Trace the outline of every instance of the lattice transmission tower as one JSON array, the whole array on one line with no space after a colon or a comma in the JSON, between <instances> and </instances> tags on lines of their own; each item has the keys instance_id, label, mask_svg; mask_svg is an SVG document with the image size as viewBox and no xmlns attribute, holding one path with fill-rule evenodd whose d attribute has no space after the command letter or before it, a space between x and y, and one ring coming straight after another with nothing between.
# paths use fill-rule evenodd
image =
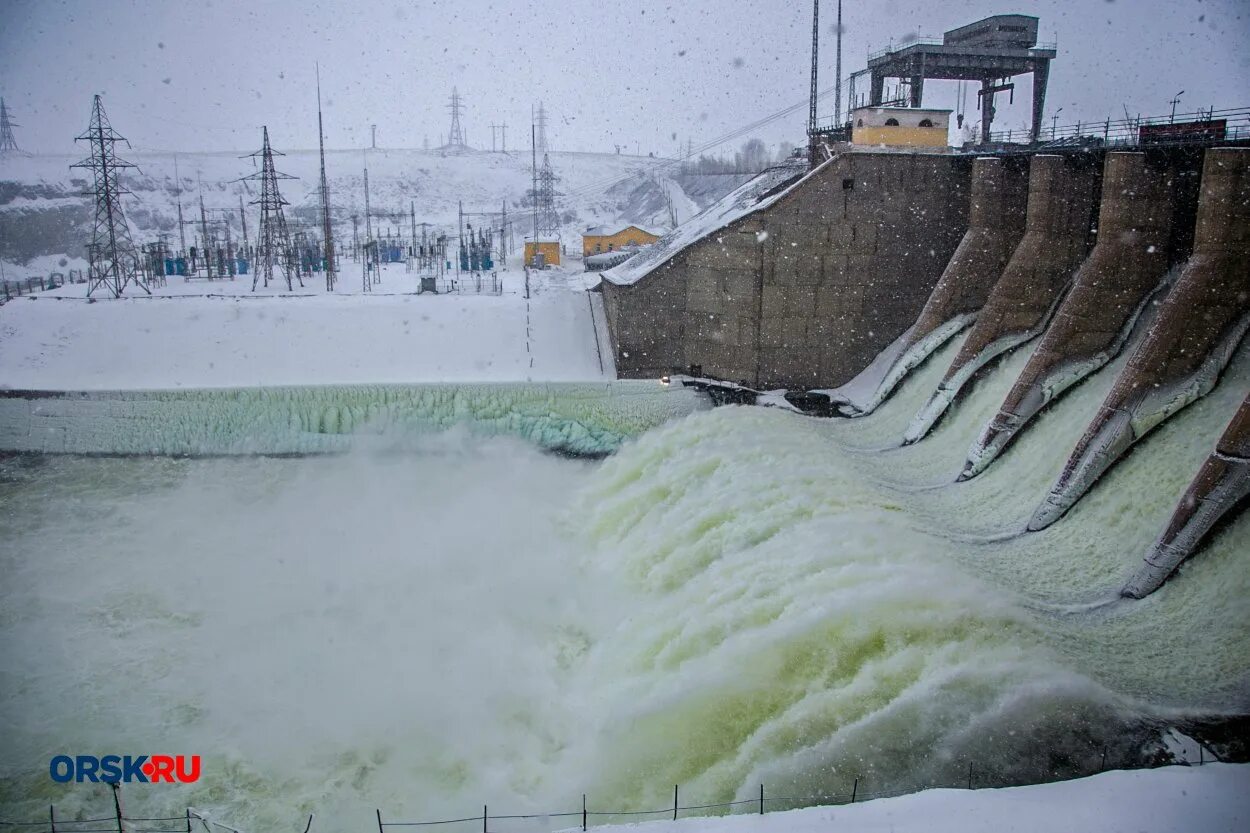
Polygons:
<instances>
[{"instance_id":1,"label":"lattice transmission tower","mask_svg":"<svg viewBox=\"0 0 1250 833\"><path fill-rule=\"evenodd\" d=\"M460 119L463 108L463 100L454 86L448 107L451 115L451 120L447 143L448 147L462 148L466 147L465 135Z\"/></svg>"},{"instance_id":2,"label":"lattice transmission tower","mask_svg":"<svg viewBox=\"0 0 1250 833\"><path fill-rule=\"evenodd\" d=\"M249 204L260 206L259 230L257 237L257 256L258 266L253 275L253 292L259 279L267 288L272 277L275 262L283 273L289 290L293 289L293 276L303 286L283 208L288 202L280 195L278 180L297 178L276 171L273 155L283 155L271 148L266 125L263 129L263 149L243 158L261 157L261 171L242 179L260 181L260 196Z\"/></svg>"},{"instance_id":3,"label":"lattice transmission tower","mask_svg":"<svg viewBox=\"0 0 1250 833\"><path fill-rule=\"evenodd\" d=\"M548 155L544 153L542 166L538 170L536 176L536 234L538 240L554 240L558 235L560 223L558 212L555 207L555 184L559 178L552 169Z\"/></svg>"},{"instance_id":4,"label":"lattice transmission tower","mask_svg":"<svg viewBox=\"0 0 1250 833\"><path fill-rule=\"evenodd\" d=\"M103 108L100 95L95 95L89 129L74 140L89 142L91 156L69 167L91 169L94 180L93 194L95 203L92 238L88 246L88 296L102 288L119 298L131 283L151 294L139 267L139 256L133 244L120 199L126 192L120 182L120 170L137 167L117 157L114 146L117 141L127 141L113 130Z\"/></svg>"},{"instance_id":5,"label":"lattice transmission tower","mask_svg":"<svg viewBox=\"0 0 1250 833\"><path fill-rule=\"evenodd\" d=\"M4 99L0 97L0 153L19 152L19 148L16 142L12 128L20 126L12 121Z\"/></svg>"}]
</instances>

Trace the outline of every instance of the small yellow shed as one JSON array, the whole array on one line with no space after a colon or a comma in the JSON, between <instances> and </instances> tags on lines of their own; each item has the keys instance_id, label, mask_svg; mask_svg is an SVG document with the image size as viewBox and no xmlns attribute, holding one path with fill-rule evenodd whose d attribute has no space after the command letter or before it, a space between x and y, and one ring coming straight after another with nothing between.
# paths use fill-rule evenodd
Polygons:
<instances>
[{"instance_id":1,"label":"small yellow shed","mask_svg":"<svg viewBox=\"0 0 1250 833\"><path fill-rule=\"evenodd\" d=\"M659 240L659 236L634 225L630 225L615 231L607 227L599 226L587 229L583 234L583 251L585 256L619 250L623 248L647 245Z\"/></svg>"},{"instance_id":2,"label":"small yellow shed","mask_svg":"<svg viewBox=\"0 0 1250 833\"><path fill-rule=\"evenodd\" d=\"M531 266L535 265L535 255L541 255L545 266L561 265L561 243L557 240L540 240L536 243L532 240L526 240L524 247L524 263Z\"/></svg>"}]
</instances>

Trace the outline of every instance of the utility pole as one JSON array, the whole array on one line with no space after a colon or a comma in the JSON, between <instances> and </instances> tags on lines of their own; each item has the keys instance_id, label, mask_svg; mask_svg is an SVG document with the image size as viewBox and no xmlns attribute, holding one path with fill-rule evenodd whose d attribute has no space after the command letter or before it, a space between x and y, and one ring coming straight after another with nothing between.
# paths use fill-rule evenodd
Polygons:
<instances>
[{"instance_id":1,"label":"utility pole","mask_svg":"<svg viewBox=\"0 0 1250 833\"><path fill-rule=\"evenodd\" d=\"M507 154L506 145L506 132L507 126L506 122L500 125L501 133L501 152Z\"/></svg>"},{"instance_id":2,"label":"utility pole","mask_svg":"<svg viewBox=\"0 0 1250 833\"><path fill-rule=\"evenodd\" d=\"M243 195L239 194L239 210L243 239L243 246L245 253L249 246L246 218L243 199Z\"/></svg>"},{"instance_id":3,"label":"utility pole","mask_svg":"<svg viewBox=\"0 0 1250 833\"><path fill-rule=\"evenodd\" d=\"M371 149L376 149L376 132L377 124L370 124L371 132Z\"/></svg>"},{"instance_id":4,"label":"utility pole","mask_svg":"<svg viewBox=\"0 0 1250 833\"><path fill-rule=\"evenodd\" d=\"M1178 92L1170 102L1172 106L1171 112L1170 123L1174 123L1175 121L1176 109L1181 97L1185 91Z\"/></svg>"},{"instance_id":5,"label":"utility pole","mask_svg":"<svg viewBox=\"0 0 1250 833\"><path fill-rule=\"evenodd\" d=\"M819 0L813 0L813 17L812 38L811 69L808 130L809 136L814 136L816 132L817 120L818 72L819 37Z\"/></svg>"},{"instance_id":6,"label":"utility pole","mask_svg":"<svg viewBox=\"0 0 1250 833\"><path fill-rule=\"evenodd\" d=\"M364 266L362 275L363 287L364 292L371 292L373 281L370 274L374 248L372 240L367 162L364 167L365 222L366 226L366 232L364 248Z\"/></svg>"},{"instance_id":7,"label":"utility pole","mask_svg":"<svg viewBox=\"0 0 1250 833\"><path fill-rule=\"evenodd\" d=\"M319 133L320 168L321 211L324 263L327 291L333 291L336 283L336 272L335 255L330 216L330 201L325 163L325 148L319 77L319 63L316 67L317 78L318 127Z\"/></svg>"},{"instance_id":8,"label":"utility pole","mask_svg":"<svg viewBox=\"0 0 1250 833\"><path fill-rule=\"evenodd\" d=\"M500 260L503 265L503 269L507 270L508 243L507 239L508 235L507 202L506 198L502 201L501 220L500 247Z\"/></svg>"},{"instance_id":9,"label":"utility pole","mask_svg":"<svg viewBox=\"0 0 1250 833\"><path fill-rule=\"evenodd\" d=\"M181 253L184 257L187 253L187 250L181 201L181 181L178 166L177 156L175 153L174 159L176 187L177 209L180 240Z\"/></svg>"},{"instance_id":10,"label":"utility pole","mask_svg":"<svg viewBox=\"0 0 1250 833\"><path fill-rule=\"evenodd\" d=\"M125 192L120 182L120 170L137 167L115 155L115 142L127 141L112 128L103 108L100 95L95 95L89 129L74 140L89 142L91 156L69 167L90 169L93 173L95 206L92 239L88 247L88 297L97 289L104 288L116 298L122 295L128 284L134 283L150 294L144 278L137 270L138 259L122 209L120 199Z\"/></svg>"},{"instance_id":11,"label":"utility pole","mask_svg":"<svg viewBox=\"0 0 1250 833\"><path fill-rule=\"evenodd\" d=\"M201 218L201 240L204 251L206 268L206 275L208 280L214 279L212 257L212 247L209 234L207 220L207 216L202 194L202 184L199 199Z\"/></svg>"},{"instance_id":12,"label":"utility pole","mask_svg":"<svg viewBox=\"0 0 1250 833\"><path fill-rule=\"evenodd\" d=\"M496 135L499 125L492 122L489 126L491 131L492 152L497 152Z\"/></svg>"}]
</instances>

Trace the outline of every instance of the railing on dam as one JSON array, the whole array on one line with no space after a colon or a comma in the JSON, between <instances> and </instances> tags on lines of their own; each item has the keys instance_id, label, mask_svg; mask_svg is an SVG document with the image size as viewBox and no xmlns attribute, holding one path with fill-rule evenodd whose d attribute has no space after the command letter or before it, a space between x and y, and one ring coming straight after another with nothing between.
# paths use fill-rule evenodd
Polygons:
<instances>
[{"instance_id":1,"label":"railing on dam","mask_svg":"<svg viewBox=\"0 0 1250 833\"><path fill-rule=\"evenodd\" d=\"M1121 118L1062 125L1052 122L1051 128L1042 130L1037 143L1032 142L1028 129L997 131L990 133L990 144L1017 144L1059 149L1076 147L1109 148L1146 147L1185 145L1209 145L1250 141L1250 107L1210 109L1186 113L1173 113L1157 116L1128 116Z\"/></svg>"},{"instance_id":2,"label":"railing on dam","mask_svg":"<svg viewBox=\"0 0 1250 833\"><path fill-rule=\"evenodd\" d=\"M952 761L949 779L897 788L875 787L869 778L855 777L840 792L800 795L775 795L767 792L763 783L752 797L723 802L683 804L680 785L673 785L671 804L653 809L596 809L583 793L580 808L524 813L491 812L489 803L482 805L480 813L449 818L427 820L387 819L379 808L370 819L361 821L360 832L395 833L408 829L431 828L504 833L505 828L518 829L506 822L532 822L549 828L551 821L567 820L572 829L650 820L677 819L684 813L698 815L739 814L762 814L814 806L833 806L904 795L930 789L953 789L970 790L1011 786L985 768L978 769L975 761L969 761L965 767ZM213 819L209 814L188 808L180 815L150 817L130 816L123 813L119 789L115 789L114 812L90 818L73 820L57 817L55 807L50 807L47 818L27 821L0 820L0 832L9 831L13 833L246 833L241 829ZM1091 751L1098 763L1080 773L1070 773L1067 780L1107 771L1107 749ZM310 833L316 814L292 822L290 833ZM1210 761L1205 757L1202 744L1197 745L1198 761L1176 763L1172 766L1204 765Z\"/></svg>"}]
</instances>

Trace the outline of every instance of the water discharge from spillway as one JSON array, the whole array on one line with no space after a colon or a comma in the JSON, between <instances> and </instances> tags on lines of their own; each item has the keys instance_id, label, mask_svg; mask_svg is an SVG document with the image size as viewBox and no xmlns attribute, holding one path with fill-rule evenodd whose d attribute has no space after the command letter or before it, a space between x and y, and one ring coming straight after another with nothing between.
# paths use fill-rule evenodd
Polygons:
<instances>
[{"instance_id":1,"label":"water discharge from spillway","mask_svg":"<svg viewBox=\"0 0 1250 833\"><path fill-rule=\"evenodd\" d=\"M921 444L889 451L950 360L953 343L927 363L871 418L827 422L764 409L718 408L649 432L601 464L555 459L514 440L448 433L398 455L377 447L329 458L212 460L27 458L3 462L0 715L7 752L0 764L0 816L100 810L110 800L100 788L52 786L45 769L52 753L201 753L206 777L199 786L130 788L128 809L204 808L247 830L294 829L300 814L315 811L325 829L365 829L376 806L390 818L424 819L497 812L572 810L588 792L592 807L664 806L675 783L693 803L751 797L764 782L773 796L842 793L857 776L866 792L962 781L972 759L983 783L1040 780L1093 770L1107 746L1111 762L1134 758L1150 727L1190 715L1245 713L1250 705L1250 521L1237 519L1158 593L1139 603L1115 599L1250 382L1250 356L1244 347L1215 391L1157 430L1058 525L1015 538L1103 397L1119 362L1070 392L979 479L951 485L970 443L1028 356L1007 356Z\"/></svg>"}]
</instances>

